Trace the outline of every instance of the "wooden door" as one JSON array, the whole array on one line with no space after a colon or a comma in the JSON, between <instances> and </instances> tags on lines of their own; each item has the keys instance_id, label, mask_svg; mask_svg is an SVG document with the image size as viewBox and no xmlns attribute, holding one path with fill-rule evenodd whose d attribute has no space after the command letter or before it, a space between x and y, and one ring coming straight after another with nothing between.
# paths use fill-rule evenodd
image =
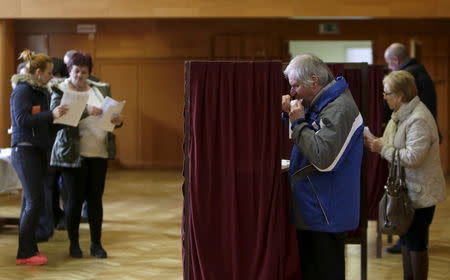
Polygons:
<instances>
[{"instance_id":1,"label":"wooden door","mask_svg":"<svg viewBox=\"0 0 450 280\"><path fill-rule=\"evenodd\" d=\"M64 54L69 50L80 50L90 54L94 60L95 58L95 34L86 34L64 33L49 33L48 42L48 54L53 57L63 58Z\"/></svg>"},{"instance_id":2,"label":"wooden door","mask_svg":"<svg viewBox=\"0 0 450 280\"><path fill-rule=\"evenodd\" d=\"M421 62L422 58L422 43L419 41L415 39L411 39L410 42L410 56L414 58L418 61Z\"/></svg>"}]
</instances>

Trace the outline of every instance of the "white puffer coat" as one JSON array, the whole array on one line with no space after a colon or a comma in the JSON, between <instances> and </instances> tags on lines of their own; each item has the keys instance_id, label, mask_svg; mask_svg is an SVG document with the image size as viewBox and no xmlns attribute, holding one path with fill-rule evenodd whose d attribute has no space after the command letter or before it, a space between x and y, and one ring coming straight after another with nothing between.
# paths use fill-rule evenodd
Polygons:
<instances>
[{"instance_id":1,"label":"white puffer coat","mask_svg":"<svg viewBox=\"0 0 450 280\"><path fill-rule=\"evenodd\" d=\"M394 148L399 149L401 165L405 167L406 181L408 189L408 194L412 201L414 209L433 206L446 199L446 185L441 166L440 157L438 129L435 120L430 112L417 96L408 103L401 105L398 111L393 113L382 138L384 145L380 155L391 163Z\"/></svg>"}]
</instances>

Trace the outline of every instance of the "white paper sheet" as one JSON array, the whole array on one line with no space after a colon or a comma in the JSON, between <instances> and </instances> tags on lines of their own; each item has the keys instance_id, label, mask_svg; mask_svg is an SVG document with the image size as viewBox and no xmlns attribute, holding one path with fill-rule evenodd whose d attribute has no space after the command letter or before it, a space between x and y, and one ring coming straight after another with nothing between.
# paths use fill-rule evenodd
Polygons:
<instances>
[{"instance_id":1,"label":"white paper sheet","mask_svg":"<svg viewBox=\"0 0 450 280\"><path fill-rule=\"evenodd\" d=\"M80 93L64 92L63 96L61 100L61 105L67 105L68 107L66 114L59 118L54 120L54 123L63 124L76 127L78 124L84 109L85 109L89 97L88 93Z\"/></svg>"},{"instance_id":2,"label":"white paper sheet","mask_svg":"<svg viewBox=\"0 0 450 280\"><path fill-rule=\"evenodd\" d=\"M113 131L115 126L111 121L114 117L115 115L120 114L125 104L125 101L123 101L119 102L109 97L106 97L103 102L101 109L103 110L103 112L98 122L97 123L98 126L106 131L111 132Z\"/></svg>"},{"instance_id":3,"label":"white paper sheet","mask_svg":"<svg viewBox=\"0 0 450 280\"><path fill-rule=\"evenodd\" d=\"M284 170L290 169L289 168L290 164L290 160L284 159L282 159L281 162L281 169Z\"/></svg>"},{"instance_id":4,"label":"white paper sheet","mask_svg":"<svg viewBox=\"0 0 450 280\"><path fill-rule=\"evenodd\" d=\"M364 129L363 133L364 137L366 137L372 139L376 138L371 132L368 126L365 126Z\"/></svg>"},{"instance_id":5,"label":"white paper sheet","mask_svg":"<svg viewBox=\"0 0 450 280\"><path fill-rule=\"evenodd\" d=\"M99 108L101 108L103 100L103 98L101 95L101 93L98 93L98 89L92 87L93 91L90 95L89 93L89 97L87 101L87 105L90 105Z\"/></svg>"}]
</instances>

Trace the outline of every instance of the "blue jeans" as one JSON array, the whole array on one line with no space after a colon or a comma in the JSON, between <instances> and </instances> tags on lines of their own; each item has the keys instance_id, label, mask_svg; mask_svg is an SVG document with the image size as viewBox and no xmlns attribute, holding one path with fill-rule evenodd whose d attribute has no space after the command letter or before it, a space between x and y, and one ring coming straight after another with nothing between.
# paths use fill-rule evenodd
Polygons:
<instances>
[{"instance_id":1,"label":"blue jeans","mask_svg":"<svg viewBox=\"0 0 450 280\"><path fill-rule=\"evenodd\" d=\"M37 254L38 250L35 236L40 217L44 209L45 200L44 181L48 164L47 157L47 151L30 146L18 146L12 148L11 158L12 164L21 182L23 190L21 195L23 195L19 226L19 245L17 254L17 258L28 258Z\"/></svg>"}]
</instances>

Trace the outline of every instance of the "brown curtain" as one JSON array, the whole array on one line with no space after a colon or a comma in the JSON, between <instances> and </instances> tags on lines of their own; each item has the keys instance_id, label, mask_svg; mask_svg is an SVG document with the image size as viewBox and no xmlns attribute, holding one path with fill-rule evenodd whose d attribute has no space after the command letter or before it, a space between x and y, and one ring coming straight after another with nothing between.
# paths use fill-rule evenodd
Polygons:
<instances>
[{"instance_id":1,"label":"brown curtain","mask_svg":"<svg viewBox=\"0 0 450 280\"><path fill-rule=\"evenodd\" d=\"M369 73L368 116L365 124L370 128L371 132L376 136L381 137L383 133L383 128L382 126L384 118L383 103L383 99L382 95L383 89L382 81L384 76L384 69L382 65L369 65ZM378 216L378 204L382 196L384 191L383 187L387 178L387 162L383 160L377 153L367 152L367 186L368 208L368 220L377 220Z\"/></svg>"},{"instance_id":2,"label":"brown curtain","mask_svg":"<svg viewBox=\"0 0 450 280\"><path fill-rule=\"evenodd\" d=\"M293 231L287 220L286 183L280 174L280 94L282 87L281 62L186 62L185 110L184 175L183 255L184 271L184 279L207 280L257 279L261 280L294 279L298 276L298 258L296 254L296 243Z\"/></svg>"}]
</instances>

